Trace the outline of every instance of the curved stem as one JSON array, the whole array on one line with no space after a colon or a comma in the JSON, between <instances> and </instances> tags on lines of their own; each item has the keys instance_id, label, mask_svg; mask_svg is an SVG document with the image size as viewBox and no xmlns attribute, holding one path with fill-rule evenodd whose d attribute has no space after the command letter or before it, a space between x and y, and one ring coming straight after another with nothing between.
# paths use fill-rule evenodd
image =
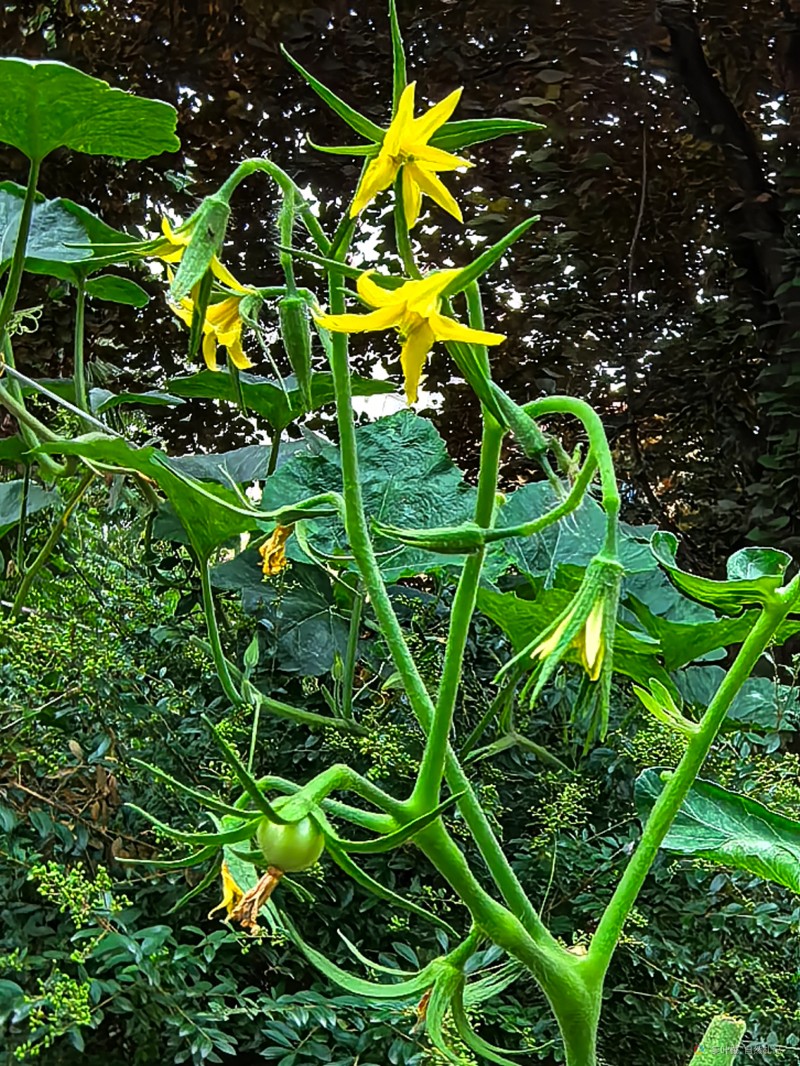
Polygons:
<instances>
[{"instance_id":1,"label":"curved stem","mask_svg":"<svg viewBox=\"0 0 800 1066\"><path fill-rule=\"evenodd\" d=\"M6 335L8 323L13 313L19 293L33 209L35 203L40 161L31 160L24 199L7 283L0 306L0 335Z\"/></svg>"},{"instance_id":2,"label":"curved stem","mask_svg":"<svg viewBox=\"0 0 800 1066\"><path fill-rule=\"evenodd\" d=\"M620 498L613 461L602 421L589 404L576 398L564 396L555 396L533 401L523 406L523 410L532 418L549 413L558 413L569 414L581 421L585 428L591 448L596 458L602 485L602 504L607 517L607 532L605 550L613 559L617 557L618 518L620 507Z\"/></svg>"},{"instance_id":3,"label":"curved stem","mask_svg":"<svg viewBox=\"0 0 800 1066\"><path fill-rule=\"evenodd\" d=\"M349 720L353 720L353 698L355 669L357 660L358 646L363 605L363 598L357 584L353 590L354 600L349 623L348 641L343 666L341 706L342 716Z\"/></svg>"},{"instance_id":4,"label":"curved stem","mask_svg":"<svg viewBox=\"0 0 800 1066\"><path fill-rule=\"evenodd\" d=\"M90 470L85 472L78 485L66 502L63 512L53 527L47 540L25 574L14 598L10 613L10 618L14 619L18 617L22 610L33 582L38 574L46 564L67 526L70 516L89 486L94 476L94 472Z\"/></svg>"},{"instance_id":5,"label":"curved stem","mask_svg":"<svg viewBox=\"0 0 800 1066\"><path fill-rule=\"evenodd\" d=\"M212 587L210 581L210 570L207 558L200 558L199 563L203 605L212 656L221 685L226 695L233 705L237 706L244 702L241 694L237 689L231 677L228 667L228 663L222 645L218 627Z\"/></svg>"}]
</instances>

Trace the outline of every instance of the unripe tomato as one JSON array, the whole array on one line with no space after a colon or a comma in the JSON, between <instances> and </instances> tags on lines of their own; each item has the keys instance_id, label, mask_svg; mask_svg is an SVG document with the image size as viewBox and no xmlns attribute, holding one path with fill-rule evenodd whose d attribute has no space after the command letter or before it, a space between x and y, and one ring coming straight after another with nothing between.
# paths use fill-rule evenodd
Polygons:
<instances>
[{"instance_id":1,"label":"unripe tomato","mask_svg":"<svg viewBox=\"0 0 800 1066\"><path fill-rule=\"evenodd\" d=\"M257 830L257 841L267 864L288 873L297 872L307 869L317 862L324 848L324 836L310 817L306 816L298 822L284 825L272 822L267 818L262 819Z\"/></svg>"}]
</instances>

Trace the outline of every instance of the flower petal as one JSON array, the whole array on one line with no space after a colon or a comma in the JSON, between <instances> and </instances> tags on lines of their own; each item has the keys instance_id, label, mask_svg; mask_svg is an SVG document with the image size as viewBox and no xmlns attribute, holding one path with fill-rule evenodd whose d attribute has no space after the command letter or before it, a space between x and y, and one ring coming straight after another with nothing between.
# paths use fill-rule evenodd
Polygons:
<instances>
[{"instance_id":1,"label":"flower petal","mask_svg":"<svg viewBox=\"0 0 800 1066\"><path fill-rule=\"evenodd\" d=\"M427 142L435 131L448 120L454 111L460 99L464 87L455 90L437 104L428 110L425 114L414 121L413 132L415 141Z\"/></svg>"},{"instance_id":2,"label":"flower petal","mask_svg":"<svg viewBox=\"0 0 800 1066\"><path fill-rule=\"evenodd\" d=\"M216 371L221 370L217 363L216 356L217 340L216 335L212 330L208 330L205 335L202 348L204 360L209 370Z\"/></svg>"},{"instance_id":3,"label":"flower petal","mask_svg":"<svg viewBox=\"0 0 800 1066\"><path fill-rule=\"evenodd\" d=\"M415 124L413 116L415 101L415 82L411 82L404 89L399 99L396 113L385 135L382 148L388 155L395 156L399 154L401 147L409 138Z\"/></svg>"},{"instance_id":4,"label":"flower petal","mask_svg":"<svg viewBox=\"0 0 800 1066\"><path fill-rule=\"evenodd\" d=\"M229 342L224 342L231 360L238 370L246 370L250 368L254 365L244 352L241 343L241 331L237 336Z\"/></svg>"},{"instance_id":5,"label":"flower petal","mask_svg":"<svg viewBox=\"0 0 800 1066\"><path fill-rule=\"evenodd\" d=\"M416 162L425 164L428 169L439 171L451 171L463 168L474 167L473 163L466 159L426 144L427 145L415 145L414 156Z\"/></svg>"},{"instance_id":6,"label":"flower petal","mask_svg":"<svg viewBox=\"0 0 800 1066\"><path fill-rule=\"evenodd\" d=\"M330 331L352 333L384 330L396 325L399 321L398 309L396 305L391 306L379 309L364 315L352 314L328 315L316 316L315 320L317 324Z\"/></svg>"},{"instance_id":7,"label":"flower petal","mask_svg":"<svg viewBox=\"0 0 800 1066\"><path fill-rule=\"evenodd\" d=\"M356 283L356 287L359 294L368 304L375 308L382 308L399 305L398 294L402 287L394 290L385 289L372 280L371 274L375 272L367 271L360 275Z\"/></svg>"},{"instance_id":8,"label":"flower petal","mask_svg":"<svg viewBox=\"0 0 800 1066\"><path fill-rule=\"evenodd\" d=\"M581 656L584 667L591 681L596 681L600 676L604 655L603 628L604 613L602 598L594 603L584 625L581 647Z\"/></svg>"},{"instance_id":9,"label":"flower petal","mask_svg":"<svg viewBox=\"0 0 800 1066\"><path fill-rule=\"evenodd\" d=\"M410 332L401 350L401 366L404 374L406 398L409 404L416 402L418 394L418 388L425 362L434 342L434 334L427 322L424 322Z\"/></svg>"},{"instance_id":10,"label":"flower petal","mask_svg":"<svg viewBox=\"0 0 800 1066\"><path fill-rule=\"evenodd\" d=\"M451 194L434 173L426 170L420 166L414 163L406 165L415 182L419 185L423 192L429 196L441 207L459 221L463 221L461 209Z\"/></svg>"},{"instance_id":11,"label":"flower petal","mask_svg":"<svg viewBox=\"0 0 800 1066\"><path fill-rule=\"evenodd\" d=\"M414 180L411 166L403 166L402 171L402 193L403 207L407 228L412 229L419 219L422 195L419 185Z\"/></svg>"},{"instance_id":12,"label":"flower petal","mask_svg":"<svg viewBox=\"0 0 800 1066\"><path fill-rule=\"evenodd\" d=\"M506 340L506 335L471 328L453 319L434 312L429 318L430 325L437 340L450 340L463 341L482 344L491 346L499 344Z\"/></svg>"},{"instance_id":13,"label":"flower petal","mask_svg":"<svg viewBox=\"0 0 800 1066\"><path fill-rule=\"evenodd\" d=\"M394 180L398 169L398 165L384 147L376 158L370 162L360 182L350 209L350 217L354 218L374 199L377 194L390 186Z\"/></svg>"},{"instance_id":14,"label":"flower petal","mask_svg":"<svg viewBox=\"0 0 800 1066\"><path fill-rule=\"evenodd\" d=\"M215 255L211 262L211 269L214 276L224 285L238 293L244 295L252 291L251 289L243 285L236 280L230 272L220 261Z\"/></svg>"},{"instance_id":15,"label":"flower petal","mask_svg":"<svg viewBox=\"0 0 800 1066\"><path fill-rule=\"evenodd\" d=\"M408 311L419 315L424 318L428 318L438 310L441 292L459 272L458 270L445 270L434 272L419 280L409 282L396 291L398 299L403 298L406 302Z\"/></svg>"}]
</instances>

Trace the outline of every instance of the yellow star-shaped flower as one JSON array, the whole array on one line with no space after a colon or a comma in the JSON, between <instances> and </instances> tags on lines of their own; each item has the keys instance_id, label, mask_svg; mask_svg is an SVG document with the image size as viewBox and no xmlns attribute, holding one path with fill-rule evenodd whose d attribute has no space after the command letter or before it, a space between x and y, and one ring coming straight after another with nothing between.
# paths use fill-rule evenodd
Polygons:
<instances>
[{"instance_id":1,"label":"yellow star-shaped flower","mask_svg":"<svg viewBox=\"0 0 800 1066\"><path fill-rule=\"evenodd\" d=\"M375 283L367 272L358 277L357 290L363 300L376 310L366 314L317 315L316 319L319 325L331 331L348 333L386 330L392 328L398 331L402 340L401 365L404 374L406 396L409 404L416 401L423 368L428 354L436 341L462 341L495 346L506 340L504 335L471 328L441 314L439 310L443 291L461 271L448 270L434 273L422 279L410 281L391 291Z\"/></svg>"},{"instance_id":2,"label":"yellow star-shaped flower","mask_svg":"<svg viewBox=\"0 0 800 1066\"><path fill-rule=\"evenodd\" d=\"M459 221L463 221L461 210L449 191L437 176L437 171L450 171L473 165L468 160L432 146L428 143L433 134L450 118L460 98L462 89L457 89L417 119L413 118L415 83L411 83L404 90L398 103L397 112L385 134L379 153L369 164L361 180L350 210L351 217L357 216L378 194L393 183L398 173L402 170L402 194L405 217L409 228L413 227L419 218L422 195L426 195Z\"/></svg>"},{"instance_id":3,"label":"yellow star-shaped flower","mask_svg":"<svg viewBox=\"0 0 800 1066\"><path fill-rule=\"evenodd\" d=\"M208 304L202 329L204 337L202 349L206 366L213 371L219 370L216 357L217 346L221 344L226 348L234 365L241 370L247 370L253 365L243 351L241 340L243 324L241 313L241 302L247 296L253 294L255 290L242 285L223 267L227 279L225 283L235 293L217 302ZM171 303L170 306L175 314L190 327L194 316L194 302L190 297L186 297L178 303Z\"/></svg>"}]
</instances>

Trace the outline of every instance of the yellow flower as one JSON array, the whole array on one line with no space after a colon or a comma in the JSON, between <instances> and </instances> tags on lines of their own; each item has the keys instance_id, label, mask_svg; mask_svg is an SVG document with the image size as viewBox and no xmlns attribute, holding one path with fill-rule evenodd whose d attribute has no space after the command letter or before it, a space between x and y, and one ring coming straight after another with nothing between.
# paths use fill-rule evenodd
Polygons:
<instances>
[{"instance_id":1,"label":"yellow flower","mask_svg":"<svg viewBox=\"0 0 800 1066\"><path fill-rule=\"evenodd\" d=\"M451 116L460 98L462 89L457 89L419 118L413 118L415 83L411 83L404 89L398 104L397 112L385 134L379 153L369 164L358 187L350 212L350 217L355 217L383 190L389 188L402 168L402 194L405 217L409 229L418 221L423 192L441 207L459 221L463 220L461 210L451 194L437 176L436 171L450 171L473 165L468 160L427 144L431 137Z\"/></svg>"},{"instance_id":2,"label":"yellow flower","mask_svg":"<svg viewBox=\"0 0 800 1066\"><path fill-rule=\"evenodd\" d=\"M179 263L192 238L194 225L187 224L174 231L165 217L162 221L162 228L163 240L156 243L155 247L146 254L168 263ZM227 269L215 255L211 261L211 270L215 277L224 285L237 291L242 288Z\"/></svg>"},{"instance_id":3,"label":"yellow flower","mask_svg":"<svg viewBox=\"0 0 800 1066\"><path fill-rule=\"evenodd\" d=\"M506 340L504 335L471 328L439 313L443 290L460 273L459 269L437 272L419 280L409 281L394 290L384 289L372 281L369 272L362 274L357 281L358 293L367 304L376 309L366 315L348 314L315 316L320 326L332 331L349 333L397 329L402 340L401 365L404 374L406 398L410 404L416 401L422 372L428 353L436 341L463 341L495 346Z\"/></svg>"},{"instance_id":4,"label":"yellow flower","mask_svg":"<svg viewBox=\"0 0 800 1066\"><path fill-rule=\"evenodd\" d=\"M591 681L597 681L600 676L605 655L604 626L604 599L598 599L593 604L583 625L573 637L571 644L577 648L585 671ZM576 607L560 623L548 638L542 641L530 654L533 659L543 659L555 652L565 631L575 617Z\"/></svg>"},{"instance_id":5,"label":"yellow flower","mask_svg":"<svg viewBox=\"0 0 800 1066\"><path fill-rule=\"evenodd\" d=\"M293 525L285 526L278 525L267 541L258 548L262 559L262 570L265 576L274 576L288 565L285 553L285 545L293 529Z\"/></svg>"},{"instance_id":6,"label":"yellow flower","mask_svg":"<svg viewBox=\"0 0 800 1066\"><path fill-rule=\"evenodd\" d=\"M243 899L244 893L233 877L227 864L224 860L221 865L222 889L223 898L220 903L208 913L208 919L217 912L224 909L229 919Z\"/></svg>"},{"instance_id":7,"label":"yellow flower","mask_svg":"<svg viewBox=\"0 0 800 1066\"><path fill-rule=\"evenodd\" d=\"M202 349L205 362L210 370L215 371L219 369L216 358L216 350L219 343L226 348L234 365L241 370L247 370L253 365L242 349L241 336L243 325L240 307L242 299L256 291L238 283L223 266L222 270L227 278L225 284L234 291L235 295L226 296L220 301L208 305L202 329L204 336ZM189 297L185 297L177 304L169 304L175 314L190 327L194 314L194 301Z\"/></svg>"}]
</instances>

